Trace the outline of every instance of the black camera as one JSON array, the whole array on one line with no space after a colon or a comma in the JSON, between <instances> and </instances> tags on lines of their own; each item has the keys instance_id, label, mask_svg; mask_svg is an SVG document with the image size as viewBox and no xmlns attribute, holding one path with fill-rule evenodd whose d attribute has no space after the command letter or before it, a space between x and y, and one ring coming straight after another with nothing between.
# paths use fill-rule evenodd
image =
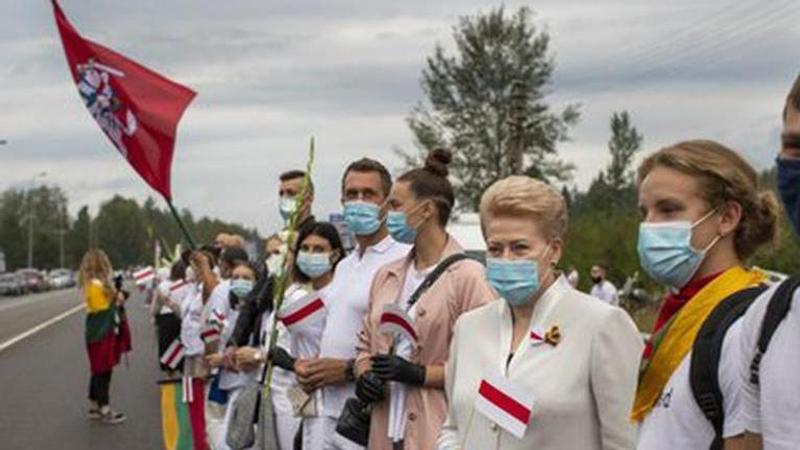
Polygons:
<instances>
[{"instance_id":1,"label":"black camera","mask_svg":"<svg viewBox=\"0 0 800 450\"><path fill-rule=\"evenodd\" d=\"M123 282L124 280L122 274L117 274L119 275L114 276L113 280L115 289L118 291L121 291L123 286Z\"/></svg>"}]
</instances>

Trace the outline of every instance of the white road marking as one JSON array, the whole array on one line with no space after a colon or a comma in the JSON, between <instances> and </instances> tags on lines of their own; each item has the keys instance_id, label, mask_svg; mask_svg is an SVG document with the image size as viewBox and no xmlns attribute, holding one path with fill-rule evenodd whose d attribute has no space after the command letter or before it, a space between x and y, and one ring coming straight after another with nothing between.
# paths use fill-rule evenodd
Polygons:
<instances>
[{"instance_id":1,"label":"white road marking","mask_svg":"<svg viewBox=\"0 0 800 450\"><path fill-rule=\"evenodd\" d=\"M26 331L4 342L0 343L0 353L15 344L41 331L50 326L55 324L80 311L85 310L85 304L80 304L54 317L45 321Z\"/></svg>"},{"instance_id":2,"label":"white road marking","mask_svg":"<svg viewBox=\"0 0 800 450\"><path fill-rule=\"evenodd\" d=\"M70 290L48 291L50 292L31 294L15 298L7 298L0 301L0 312L26 305L52 299L60 296L67 292L75 292L71 288Z\"/></svg>"}]
</instances>

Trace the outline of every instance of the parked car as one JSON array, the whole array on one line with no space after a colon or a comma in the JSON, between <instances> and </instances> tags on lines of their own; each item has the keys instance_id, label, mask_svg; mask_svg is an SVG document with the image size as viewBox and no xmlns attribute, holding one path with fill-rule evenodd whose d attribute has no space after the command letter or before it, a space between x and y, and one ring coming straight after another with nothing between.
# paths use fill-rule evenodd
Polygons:
<instances>
[{"instance_id":1,"label":"parked car","mask_svg":"<svg viewBox=\"0 0 800 450\"><path fill-rule=\"evenodd\" d=\"M24 295L28 291L23 277L14 273L8 273L6 274L0 274L0 295Z\"/></svg>"},{"instance_id":2,"label":"parked car","mask_svg":"<svg viewBox=\"0 0 800 450\"><path fill-rule=\"evenodd\" d=\"M46 291L49 287L46 277L39 271L35 269L26 268L17 270L16 274L20 275L24 280L24 284L29 292L41 292Z\"/></svg>"},{"instance_id":3,"label":"parked car","mask_svg":"<svg viewBox=\"0 0 800 450\"><path fill-rule=\"evenodd\" d=\"M63 289L75 286L75 280L73 275L71 271L67 269L52 269L48 274L48 282L51 288L56 289Z\"/></svg>"}]
</instances>

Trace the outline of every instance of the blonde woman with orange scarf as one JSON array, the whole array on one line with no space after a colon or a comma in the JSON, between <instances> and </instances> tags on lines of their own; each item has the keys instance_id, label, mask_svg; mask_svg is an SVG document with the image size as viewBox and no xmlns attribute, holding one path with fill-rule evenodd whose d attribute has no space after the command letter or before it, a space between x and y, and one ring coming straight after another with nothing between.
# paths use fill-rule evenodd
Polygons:
<instances>
[{"instance_id":1,"label":"blonde woman with orange scarf","mask_svg":"<svg viewBox=\"0 0 800 450\"><path fill-rule=\"evenodd\" d=\"M638 171L639 203L642 216L638 245L640 263L652 278L669 289L658 316L652 337L645 350L632 416L639 425L637 448L641 450L722 448L722 439L734 439L744 431L735 421L723 421L719 436L695 399L690 383L692 349L699 331L712 312L734 293L764 283L767 279L762 271L747 267L746 262L761 246L774 239L777 221L777 203L773 195L758 191L758 176L754 169L737 153L713 141L698 140L679 143L655 152L643 162ZM723 339L718 371L719 385L723 400L720 412L730 411L740 400L741 384L734 369L740 356L736 345L739 325L737 320L728 330Z\"/></svg>"}]
</instances>

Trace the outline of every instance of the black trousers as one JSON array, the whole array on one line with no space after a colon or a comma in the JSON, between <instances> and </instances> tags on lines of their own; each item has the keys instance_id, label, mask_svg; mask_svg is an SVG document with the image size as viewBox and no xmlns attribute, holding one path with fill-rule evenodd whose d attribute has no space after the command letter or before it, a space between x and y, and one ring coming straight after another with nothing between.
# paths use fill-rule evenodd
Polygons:
<instances>
[{"instance_id":1,"label":"black trousers","mask_svg":"<svg viewBox=\"0 0 800 450\"><path fill-rule=\"evenodd\" d=\"M109 396L110 384L112 373L111 371L101 374L93 374L91 377L89 387L89 399L95 402L101 407L109 404Z\"/></svg>"}]
</instances>

